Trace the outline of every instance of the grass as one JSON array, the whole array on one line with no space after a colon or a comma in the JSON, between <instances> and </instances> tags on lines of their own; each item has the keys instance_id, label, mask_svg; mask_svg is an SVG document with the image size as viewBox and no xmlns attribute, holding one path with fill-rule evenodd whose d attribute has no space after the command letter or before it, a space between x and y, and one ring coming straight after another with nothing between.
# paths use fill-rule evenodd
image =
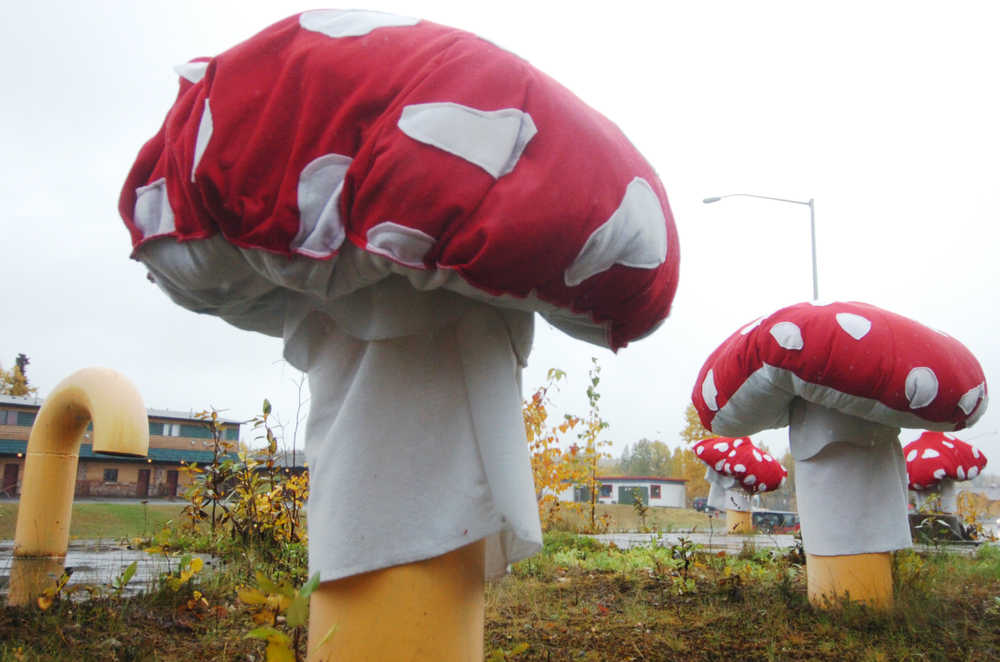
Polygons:
<instances>
[{"instance_id":1,"label":"grass","mask_svg":"<svg viewBox=\"0 0 1000 662\"><path fill-rule=\"evenodd\" d=\"M838 661L882 662L891 660L983 662L1000 659L1000 548L985 545L972 557L944 553L895 553L896 607L882 614L850 605L837 612L814 611L805 598L805 574L800 557L771 550L748 550L737 556L710 554L692 544L623 550L568 533L547 534L543 552L512 567L512 573L487 585L485 648L488 662L637 660ZM200 573L180 588L162 588L135 598L103 598L80 604L64 600L47 610L0 608L0 661L49 660L263 660L264 643L245 637L256 626L247 607L237 600L235 587L255 582L254 571L266 568L252 550L236 549L217 571ZM197 589L204 601L193 599Z\"/></svg>"},{"instance_id":2,"label":"grass","mask_svg":"<svg viewBox=\"0 0 1000 662\"><path fill-rule=\"evenodd\" d=\"M103 502L75 504L72 511L70 533L71 538L90 539L116 539L147 536L163 528L168 521L176 518L184 505L179 503L158 503L152 502L148 504ZM0 504L0 539L13 539L15 533L18 503L5 502Z\"/></svg>"},{"instance_id":3,"label":"grass","mask_svg":"<svg viewBox=\"0 0 1000 662\"><path fill-rule=\"evenodd\" d=\"M663 532L697 530L708 531L710 519L706 514L686 508L649 507L646 518L645 526L650 530L658 530ZM596 518L606 516L610 522L608 533L641 531L643 524L633 506L620 504L598 504L596 508ZM575 531L583 530L589 521L589 504L582 504L583 508L578 512L564 506L561 510L561 520L555 528L560 530ZM714 523L716 531L724 526L718 519Z\"/></svg>"}]
</instances>

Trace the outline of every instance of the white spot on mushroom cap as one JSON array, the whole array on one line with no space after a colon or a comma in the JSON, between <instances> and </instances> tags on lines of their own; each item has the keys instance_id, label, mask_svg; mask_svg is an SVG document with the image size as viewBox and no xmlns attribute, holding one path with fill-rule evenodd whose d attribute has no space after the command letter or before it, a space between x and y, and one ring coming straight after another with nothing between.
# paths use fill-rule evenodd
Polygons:
<instances>
[{"instance_id":1,"label":"white spot on mushroom cap","mask_svg":"<svg viewBox=\"0 0 1000 662\"><path fill-rule=\"evenodd\" d=\"M753 474L748 474L743 481L746 485L754 485L757 481L757 477Z\"/></svg>"},{"instance_id":2,"label":"white spot on mushroom cap","mask_svg":"<svg viewBox=\"0 0 1000 662\"><path fill-rule=\"evenodd\" d=\"M652 187L644 178L636 177L629 183L619 206L604 223L592 232L571 265L564 271L564 280L567 286L573 287L594 275L605 271L616 264L634 268L653 269L665 262L668 251L666 221L662 206Z\"/></svg>"},{"instance_id":3,"label":"white spot on mushroom cap","mask_svg":"<svg viewBox=\"0 0 1000 662\"><path fill-rule=\"evenodd\" d=\"M769 490L768 489L768 487L766 483L761 482L758 486L758 490L756 491L761 491L761 492Z\"/></svg>"},{"instance_id":4,"label":"white spot on mushroom cap","mask_svg":"<svg viewBox=\"0 0 1000 662\"><path fill-rule=\"evenodd\" d=\"M911 449L907 455L906 458L906 462L911 462L917 457L918 453L917 449Z\"/></svg>"},{"instance_id":5,"label":"white spot on mushroom cap","mask_svg":"<svg viewBox=\"0 0 1000 662\"><path fill-rule=\"evenodd\" d=\"M302 13L299 17L299 24L304 29L324 34L332 38L341 38L363 36L378 28L389 27L405 27L417 24L421 19L374 11L360 10L315 10Z\"/></svg>"},{"instance_id":6,"label":"white spot on mushroom cap","mask_svg":"<svg viewBox=\"0 0 1000 662\"><path fill-rule=\"evenodd\" d=\"M303 169L298 182L297 198L300 220L300 226L291 244L292 251L312 257L327 257L339 249L346 236L339 209L339 201L346 173L352 162L350 157L335 153L331 153L316 158Z\"/></svg>"},{"instance_id":7,"label":"white spot on mushroom cap","mask_svg":"<svg viewBox=\"0 0 1000 662\"><path fill-rule=\"evenodd\" d=\"M709 369L702 384L702 396L707 407L712 411L717 411L719 409L716 398L718 394L714 381L714 377L713 370Z\"/></svg>"},{"instance_id":8,"label":"white spot on mushroom cap","mask_svg":"<svg viewBox=\"0 0 1000 662\"><path fill-rule=\"evenodd\" d=\"M969 479L973 479L978 475L980 470L978 466L972 465L974 466L970 467L967 474Z\"/></svg>"},{"instance_id":9,"label":"white spot on mushroom cap","mask_svg":"<svg viewBox=\"0 0 1000 662\"><path fill-rule=\"evenodd\" d=\"M946 440L942 440L942 445L948 448L954 449L955 448L954 444Z\"/></svg>"},{"instance_id":10,"label":"white spot on mushroom cap","mask_svg":"<svg viewBox=\"0 0 1000 662\"><path fill-rule=\"evenodd\" d=\"M730 447L728 442L718 442L713 445L714 449L720 452L724 452L728 451Z\"/></svg>"},{"instance_id":11,"label":"white spot on mushroom cap","mask_svg":"<svg viewBox=\"0 0 1000 662\"><path fill-rule=\"evenodd\" d=\"M835 318L838 324L845 332L856 340L860 340L869 333L872 327L871 321L858 314L842 312L836 314Z\"/></svg>"},{"instance_id":12,"label":"white spot on mushroom cap","mask_svg":"<svg viewBox=\"0 0 1000 662\"><path fill-rule=\"evenodd\" d=\"M739 439L734 440L733 445L734 448L738 448L740 446L745 442L742 438L737 438Z\"/></svg>"},{"instance_id":13,"label":"white spot on mushroom cap","mask_svg":"<svg viewBox=\"0 0 1000 662\"><path fill-rule=\"evenodd\" d=\"M770 330L770 334L782 348L789 350L801 350L804 346L803 340L800 328L794 323L785 321L775 324Z\"/></svg>"},{"instance_id":14,"label":"white spot on mushroom cap","mask_svg":"<svg viewBox=\"0 0 1000 662\"><path fill-rule=\"evenodd\" d=\"M908 374L905 381L905 393L911 409L919 409L932 403L938 394L938 380L933 370L927 367L915 367Z\"/></svg>"},{"instance_id":15,"label":"white spot on mushroom cap","mask_svg":"<svg viewBox=\"0 0 1000 662\"><path fill-rule=\"evenodd\" d=\"M146 186L136 188L136 199L133 211L133 221L142 233L144 238L148 238L171 233L175 231L175 217L167 195L166 178L160 178Z\"/></svg>"},{"instance_id":16,"label":"white spot on mushroom cap","mask_svg":"<svg viewBox=\"0 0 1000 662\"><path fill-rule=\"evenodd\" d=\"M937 479L941 479L945 476L946 472L944 468L939 468L939 469L934 470L932 475Z\"/></svg>"},{"instance_id":17,"label":"white spot on mushroom cap","mask_svg":"<svg viewBox=\"0 0 1000 662\"><path fill-rule=\"evenodd\" d=\"M921 456L922 459L931 459L935 458L940 457L940 453L936 450L931 448L926 448L923 452Z\"/></svg>"},{"instance_id":18,"label":"white spot on mushroom cap","mask_svg":"<svg viewBox=\"0 0 1000 662\"><path fill-rule=\"evenodd\" d=\"M773 457L766 453L764 455L765 462L772 462L774 461Z\"/></svg>"},{"instance_id":19,"label":"white spot on mushroom cap","mask_svg":"<svg viewBox=\"0 0 1000 662\"><path fill-rule=\"evenodd\" d=\"M214 128L213 118L211 113L209 99L205 98L203 110L196 137L195 148L190 177L191 182L195 182L195 176L197 167L206 150L212 135Z\"/></svg>"},{"instance_id":20,"label":"white spot on mushroom cap","mask_svg":"<svg viewBox=\"0 0 1000 662\"><path fill-rule=\"evenodd\" d=\"M482 110L453 102L433 102L405 106L397 123L398 128L410 138L454 155L483 169L495 178L500 178L513 170L531 139L536 135L537 129L530 115L517 108L504 108L496 110Z\"/></svg>"},{"instance_id":21,"label":"white spot on mushroom cap","mask_svg":"<svg viewBox=\"0 0 1000 662\"><path fill-rule=\"evenodd\" d=\"M745 465L741 464L738 464L734 465L733 470L738 473L745 472L747 469Z\"/></svg>"},{"instance_id":22,"label":"white spot on mushroom cap","mask_svg":"<svg viewBox=\"0 0 1000 662\"><path fill-rule=\"evenodd\" d=\"M714 469L721 472L725 463L725 459L721 459L714 465Z\"/></svg>"},{"instance_id":23,"label":"white spot on mushroom cap","mask_svg":"<svg viewBox=\"0 0 1000 662\"><path fill-rule=\"evenodd\" d=\"M384 255L402 264L417 268L425 268L424 257L433 246L436 241L433 237L417 229L386 221L373 226L366 234L367 243L366 250L373 253Z\"/></svg>"},{"instance_id":24,"label":"white spot on mushroom cap","mask_svg":"<svg viewBox=\"0 0 1000 662\"><path fill-rule=\"evenodd\" d=\"M192 83L196 84L202 80L208 68L209 62L205 61L193 61L174 66L174 71L180 76Z\"/></svg>"},{"instance_id":25,"label":"white spot on mushroom cap","mask_svg":"<svg viewBox=\"0 0 1000 662\"><path fill-rule=\"evenodd\" d=\"M703 452L704 450L704 446L699 444L696 448L696 454L700 456Z\"/></svg>"},{"instance_id":26,"label":"white spot on mushroom cap","mask_svg":"<svg viewBox=\"0 0 1000 662\"><path fill-rule=\"evenodd\" d=\"M971 415L977 407L985 394L985 384L980 384L966 392L959 400L958 405L967 416Z\"/></svg>"},{"instance_id":27,"label":"white spot on mushroom cap","mask_svg":"<svg viewBox=\"0 0 1000 662\"><path fill-rule=\"evenodd\" d=\"M972 445L970 445L973 456L978 459L981 455L980 451L979 450L976 446Z\"/></svg>"},{"instance_id":28,"label":"white spot on mushroom cap","mask_svg":"<svg viewBox=\"0 0 1000 662\"><path fill-rule=\"evenodd\" d=\"M742 328L739 333L742 335L746 335L761 324L765 317L760 317L753 322Z\"/></svg>"},{"instance_id":29,"label":"white spot on mushroom cap","mask_svg":"<svg viewBox=\"0 0 1000 662\"><path fill-rule=\"evenodd\" d=\"M961 480L966 480L966 473L963 465L958 465L956 469L956 473L957 477ZM935 474L936 476L936 471Z\"/></svg>"},{"instance_id":30,"label":"white spot on mushroom cap","mask_svg":"<svg viewBox=\"0 0 1000 662\"><path fill-rule=\"evenodd\" d=\"M760 453L755 449L751 451L754 458L757 462L761 462L762 461L762 457Z\"/></svg>"}]
</instances>

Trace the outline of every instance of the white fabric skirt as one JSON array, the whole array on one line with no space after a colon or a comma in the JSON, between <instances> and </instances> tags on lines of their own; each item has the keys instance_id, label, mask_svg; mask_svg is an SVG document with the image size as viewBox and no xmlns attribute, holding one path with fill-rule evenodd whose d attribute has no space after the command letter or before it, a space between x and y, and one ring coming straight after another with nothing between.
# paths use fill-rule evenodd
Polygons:
<instances>
[{"instance_id":1,"label":"white fabric skirt","mask_svg":"<svg viewBox=\"0 0 1000 662\"><path fill-rule=\"evenodd\" d=\"M311 476L308 506L309 572L327 581L438 556L484 538L487 542L486 576L501 575L508 564L537 553L542 543L528 448L521 413L520 370L531 347L532 313L493 307L442 289L419 289L400 275L389 274L357 287L344 287L331 265L316 265L306 275L292 270L278 257L238 250L219 237L183 243L166 240L146 244L138 256L172 300L190 309L219 316L236 325L284 336L284 356L296 367L307 372L311 395L305 451ZM360 259L349 252L340 258L339 271Z\"/></svg>"}]
</instances>

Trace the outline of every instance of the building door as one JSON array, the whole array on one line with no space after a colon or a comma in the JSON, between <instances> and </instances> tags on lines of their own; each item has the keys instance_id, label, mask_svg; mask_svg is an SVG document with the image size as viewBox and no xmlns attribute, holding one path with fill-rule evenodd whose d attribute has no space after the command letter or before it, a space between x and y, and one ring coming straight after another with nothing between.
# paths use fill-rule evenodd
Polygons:
<instances>
[{"instance_id":1,"label":"building door","mask_svg":"<svg viewBox=\"0 0 1000 662\"><path fill-rule=\"evenodd\" d=\"M2 488L0 488L0 492L3 496L14 497L17 495L17 486L19 469L19 465L15 463L9 463L4 465L4 470Z\"/></svg>"},{"instance_id":2,"label":"building door","mask_svg":"<svg viewBox=\"0 0 1000 662\"><path fill-rule=\"evenodd\" d=\"M635 501L636 493L637 490L644 506L649 504L649 490L648 486L635 486L633 487L619 486L618 504L632 505Z\"/></svg>"},{"instance_id":3,"label":"building door","mask_svg":"<svg viewBox=\"0 0 1000 662\"><path fill-rule=\"evenodd\" d=\"M178 470L167 470L166 489L166 496L170 498L176 497L178 484Z\"/></svg>"},{"instance_id":4,"label":"building door","mask_svg":"<svg viewBox=\"0 0 1000 662\"><path fill-rule=\"evenodd\" d=\"M150 473L150 469L141 469L138 471L137 490L136 496L142 498L147 497L149 493Z\"/></svg>"}]
</instances>

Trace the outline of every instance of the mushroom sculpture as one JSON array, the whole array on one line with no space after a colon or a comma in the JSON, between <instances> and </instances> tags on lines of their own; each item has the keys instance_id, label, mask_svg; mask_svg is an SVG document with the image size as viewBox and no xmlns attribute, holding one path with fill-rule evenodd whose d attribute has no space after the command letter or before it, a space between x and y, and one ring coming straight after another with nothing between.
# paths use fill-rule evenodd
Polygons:
<instances>
[{"instance_id":1,"label":"mushroom sculpture","mask_svg":"<svg viewBox=\"0 0 1000 662\"><path fill-rule=\"evenodd\" d=\"M796 491L806 557L809 600L816 605L834 604L844 597L874 606L890 606L892 598L890 551L912 545L907 521L906 472L898 437L899 427L956 430L975 423L987 407L987 388L983 371L969 350L951 336L863 302L798 303L744 326L725 341L708 357L697 378L692 398L704 427L714 432L733 436L789 426L790 451L796 462Z\"/></svg>"},{"instance_id":2,"label":"mushroom sculpture","mask_svg":"<svg viewBox=\"0 0 1000 662\"><path fill-rule=\"evenodd\" d=\"M980 474L987 463L987 458L979 449L951 434L934 431L925 431L915 440L902 447L906 465L909 488L922 494L937 492L940 496L940 510L945 513L954 513L958 509L955 483L973 479Z\"/></svg>"},{"instance_id":3,"label":"mushroom sculpture","mask_svg":"<svg viewBox=\"0 0 1000 662\"><path fill-rule=\"evenodd\" d=\"M696 456L707 464L706 479L710 484L708 504L727 513L726 530L730 533L747 533L753 530L751 499L753 495L778 489L784 484L787 474L785 468L769 454L757 448L748 437L733 438L723 437L714 437L699 441L693 446Z\"/></svg>"},{"instance_id":4,"label":"mushroom sculpture","mask_svg":"<svg viewBox=\"0 0 1000 662\"><path fill-rule=\"evenodd\" d=\"M677 235L663 187L654 171L616 126L528 63L472 34L413 18L368 11L318 10L291 16L217 56L180 66L180 91L159 133L143 147L122 191L119 210L132 236L134 255L173 301L194 311L218 316L236 326L283 338L286 360L308 373L311 395L306 450L311 472L309 574L319 572L322 583L311 599L310 655L334 621L338 627L321 654L353 659L482 659L483 578L538 550L541 538L520 408L519 372L531 346L533 311L572 336L616 350L654 330L668 314L678 275ZM361 479L377 489L350 490Z\"/></svg>"}]
</instances>

